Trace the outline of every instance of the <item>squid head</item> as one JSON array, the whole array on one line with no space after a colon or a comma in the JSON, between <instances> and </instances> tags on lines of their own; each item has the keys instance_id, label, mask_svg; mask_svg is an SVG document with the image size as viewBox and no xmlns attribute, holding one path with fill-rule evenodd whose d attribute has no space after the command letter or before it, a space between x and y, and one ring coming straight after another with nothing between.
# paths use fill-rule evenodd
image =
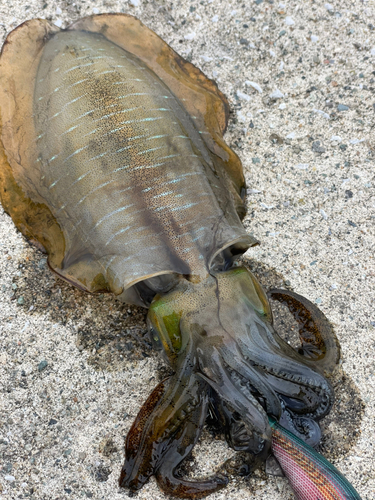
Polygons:
<instances>
[{"instance_id":1,"label":"squid head","mask_svg":"<svg viewBox=\"0 0 375 500\"><path fill-rule=\"evenodd\" d=\"M200 481L185 481L177 476L177 467L189 453L199 438L209 409L224 431L229 445L235 450L245 453L248 471L253 469L270 454L272 439L272 430L269 424L269 417L280 420L306 441L315 442L321 437L317 421L329 411L333 398L333 391L323 374L313 368L313 363L284 342L273 329L271 309L266 295L253 275L246 268L238 267L227 271L214 273L201 280L181 278L171 291L162 296L157 294L149 308L148 327L154 347L159 350L176 373L155 389L140 412L128 436L126 446L126 460L119 484L135 489L140 488L151 475L155 475L162 490L181 497L199 498L227 484L227 478L220 473L211 478Z\"/></svg>"}]
</instances>

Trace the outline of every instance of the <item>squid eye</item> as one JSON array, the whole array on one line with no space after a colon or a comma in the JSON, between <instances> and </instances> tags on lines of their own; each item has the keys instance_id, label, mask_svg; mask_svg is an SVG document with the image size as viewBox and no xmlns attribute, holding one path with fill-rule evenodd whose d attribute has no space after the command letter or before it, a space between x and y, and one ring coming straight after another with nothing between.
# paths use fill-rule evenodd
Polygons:
<instances>
[{"instance_id":1,"label":"squid eye","mask_svg":"<svg viewBox=\"0 0 375 500\"><path fill-rule=\"evenodd\" d=\"M158 333L156 329L153 325L149 319L148 323L148 327L149 337L154 349L157 350L161 350L162 348L162 343L159 337Z\"/></svg>"}]
</instances>

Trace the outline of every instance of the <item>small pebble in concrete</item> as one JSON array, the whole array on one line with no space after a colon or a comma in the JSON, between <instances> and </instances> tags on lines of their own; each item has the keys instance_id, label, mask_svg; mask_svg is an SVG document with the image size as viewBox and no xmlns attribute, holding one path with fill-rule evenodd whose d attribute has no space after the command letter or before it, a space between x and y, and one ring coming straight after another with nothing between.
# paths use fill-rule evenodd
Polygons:
<instances>
[{"instance_id":1,"label":"small pebble in concrete","mask_svg":"<svg viewBox=\"0 0 375 500\"><path fill-rule=\"evenodd\" d=\"M41 258L39 261L38 266L40 269L44 269L46 267L47 263L47 258Z\"/></svg>"},{"instance_id":2,"label":"small pebble in concrete","mask_svg":"<svg viewBox=\"0 0 375 500\"><path fill-rule=\"evenodd\" d=\"M312 144L312 151L316 152L321 154L326 152L326 149L322 146L320 141L314 141Z\"/></svg>"},{"instance_id":3,"label":"small pebble in concrete","mask_svg":"<svg viewBox=\"0 0 375 500\"><path fill-rule=\"evenodd\" d=\"M284 98L284 94L278 89L277 89L269 95L270 98L275 100L278 99Z\"/></svg>"},{"instance_id":4,"label":"small pebble in concrete","mask_svg":"<svg viewBox=\"0 0 375 500\"><path fill-rule=\"evenodd\" d=\"M349 106L343 104L339 104L337 107L337 109L339 112L344 111L345 111L349 110Z\"/></svg>"},{"instance_id":5,"label":"small pebble in concrete","mask_svg":"<svg viewBox=\"0 0 375 500\"><path fill-rule=\"evenodd\" d=\"M42 360L38 365L38 371L41 372L47 368L48 364L49 363L45 360Z\"/></svg>"},{"instance_id":6,"label":"small pebble in concrete","mask_svg":"<svg viewBox=\"0 0 375 500\"><path fill-rule=\"evenodd\" d=\"M251 97L249 95L239 91L236 92L238 93L236 93L239 99L242 100L247 101L247 102L251 100Z\"/></svg>"},{"instance_id":7,"label":"small pebble in concrete","mask_svg":"<svg viewBox=\"0 0 375 500\"><path fill-rule=\"evenodd\" d=\"M252 87L260 93L264 92L262 90L262 89L258 83L251 81L247 81L249 80L245 81L245 85L250 86Z\"/></svg>"},{"instance_id":8,"label":"small pebble in concrete","mask_svg":"<svg viewBox=\"0 0 375 500\"><path fill-rule=\"evenodd\" d=\"M184 39L187 40L193 40L195 38L196 34L195 32L192 32L184 36Z\"/></svg>"},{"instance_id":9,"label":"small pebble in concrete","mask_svg":"<svg viewBox=\"0 0 375 500\"><path fill-rule=\"evenodd\" d=\"M313 109L314 112L319 114L323 116L324 118L329 119L330 119L330 115L327 113L321 110L317 109Z\"/></svg>"}]
</instances>

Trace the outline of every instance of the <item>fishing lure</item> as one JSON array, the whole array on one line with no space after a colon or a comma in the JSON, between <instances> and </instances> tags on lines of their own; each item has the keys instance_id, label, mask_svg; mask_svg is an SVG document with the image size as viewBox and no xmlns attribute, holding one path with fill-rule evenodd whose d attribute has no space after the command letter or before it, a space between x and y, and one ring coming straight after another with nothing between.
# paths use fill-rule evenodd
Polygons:
<instances>
[{"instance_id":1,"label":"fishing lure","mask_svg":"<svg viewBox=\"0 0 375 500\"><path fill-rule=\"evenodd\" d=\"M307 444L292 433L281 426L275 420L271 418L270 423L272 430L272 451L289 481L292 488L298 500L360 500L360 496L350 483L346 479L334 466Z\"/></svg>"},{"instance_id":2,"label":"fishing lure","mask_svg":"<svg viewBox=\"0 0 375 500\"><path fill-rule=\"evenodd\" d=\"M108 14L81 19L63 31L44 19L27 21L8 35L2 50L0 62L0 114L1 118L0 193L3 206L23 235L48 254L49 267L65 280L88 292L111 292L123 301L148 307L148 325L151 340L173 369L175 374L158 385L142 407L128 435L120 485L138 491L153 474L164 492L183 498L200 498L226 485L229 479L220 472L208 479L187 481L177 474L177 468L198 441L209 409L225 432L230 447L245 453L249 472L267 458L275 439L268 417L280 420L306 442L315 443L321 438L318 421L328 413L333 403L333 390L326 377L339 360L339 346L328 320L310 301L288 290L272 290L269 296L287 304L300 324L301 347L297 353L274 331L269 300L254 276L244 267L236 267L235 260L258 241L243 228L245 182L240 160L223 140L229 113L228 101L214 84L133 16ZM316 480L332 480L321 468ZM273 446L278 457L278 443Z\"/></svg>"}]
</instances>

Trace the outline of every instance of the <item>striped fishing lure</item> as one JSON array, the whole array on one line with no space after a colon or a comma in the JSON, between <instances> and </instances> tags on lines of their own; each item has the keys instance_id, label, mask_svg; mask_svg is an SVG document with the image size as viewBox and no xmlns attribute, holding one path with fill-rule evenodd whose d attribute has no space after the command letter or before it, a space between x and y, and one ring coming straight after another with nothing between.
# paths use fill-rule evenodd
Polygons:
<instances>
[{"instance_id":1,"label":"striped fishing lure","mask_svg":"<svg viewBox=\"0 0 375 500\"><path fill-rule=\"evenodd\" d=\"M270 423L272 430L272 450L288 480L296 496L297 500L362 500L357 492L342 474L328 461L311 447L292 433L277 423L274 419L270 418Z\"/></svg>"}]
</instances>

